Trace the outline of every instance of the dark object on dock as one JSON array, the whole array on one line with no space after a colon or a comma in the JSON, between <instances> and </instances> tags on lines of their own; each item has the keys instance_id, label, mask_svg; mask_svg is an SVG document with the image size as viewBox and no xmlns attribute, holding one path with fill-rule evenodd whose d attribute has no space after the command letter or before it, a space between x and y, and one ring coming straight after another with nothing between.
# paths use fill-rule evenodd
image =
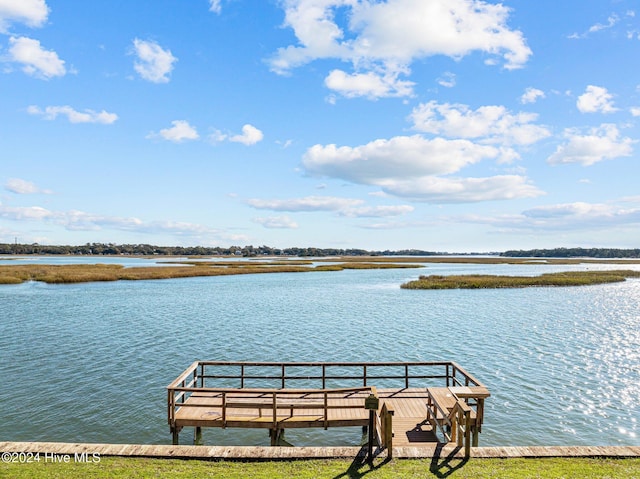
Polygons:
<instances>
[{"instance_id":1,"label":"dark object on dock","mask_svg":"<svg viewBox=\"0 0 640 479\"><path fill-rule=\"evenodd\" d=\"M471 446L477 446L483 420L484 401L490 394L481 383L454 362L319 363L231 362L196 361L168 386L168 421L174 444L178 444L178 433L185 427L195 427L195 442L201 442L201 427L269 428L272 446L289 444L284 440L284 429L296 428L360 426L368 428L368 454L371 458L374 443L390 457L394 446L412 446L455 443L469 455Z\"/></svg>"}]
</instances>

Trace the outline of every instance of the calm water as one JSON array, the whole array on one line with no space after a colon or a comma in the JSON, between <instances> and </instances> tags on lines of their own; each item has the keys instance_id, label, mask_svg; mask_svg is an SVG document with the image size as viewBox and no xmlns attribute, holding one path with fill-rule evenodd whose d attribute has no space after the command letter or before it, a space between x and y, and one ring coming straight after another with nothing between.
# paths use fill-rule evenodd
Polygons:
<instances>
[{"instance_id":1,"label":"calm water","mask_svg":"<svg viewBox=\"0 0 640 479\"><path fill-rule=\"evenodd\" d=\"M0 440L171 443L166 417L166 386L195 360L300 361L456 361L488 386L493 396L486 403L486 421L480 439L481 445L640 445L640 280L591 287L490 290L405 291L398 285L427 272L440 274L481 272L531 275L556 270L583 269L587 266L432 265L423 270L386 270L260 275L67 285L48 285L36 282L0 287L0 402L2 409ZM360 433L353 428L340 433L317 431L288 432L288 439L295 444L356 444ZM205 430L205 442L212 444L269 444L266 431ZM190 431L184 430L180 442L190 443Z\"/></svg>"}]
</instances>

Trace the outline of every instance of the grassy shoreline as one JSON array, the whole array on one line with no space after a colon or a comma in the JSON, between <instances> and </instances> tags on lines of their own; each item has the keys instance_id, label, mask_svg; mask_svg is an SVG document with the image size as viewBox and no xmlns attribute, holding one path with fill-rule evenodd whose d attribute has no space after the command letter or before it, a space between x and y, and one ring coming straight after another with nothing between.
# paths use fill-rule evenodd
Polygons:
<instances>
[{"instance_id":1,"label":"grassy shoreline","mask_svg":"<svg viewBox=\"0 0 640 479\"><path fill-rule=\"evenodd\" d=\"M145 280L247 274L315 272L357 269L421 268L430 263L505 264L530 265L534 268L538 265L611 264L616 266L634 264L640 264L640 260L567 259L559 258L541 260L528 258L476 257L347 257L308 259L287 259L203 260L184 260L166 261L167 265L126 267L118 264L82 264L50 265L46 264L0 265L0 284L18 284L29 281L39 281L54 284L110 281L131 280ZM522 277L485 275L449 276L422 276L417 280L406 283L400 286L407 289L493 288L539 286L565 286L603 283L623 280L628 277L639 277L638 272L626 270L614 270L548 274L535 277L530 284L525 284L528 280Z\"/></svg>"},{"instance_id":2,"label":"grassy shoreline","mask_svg":"<svg viewBox=\"0 0 640 479\"><path fill-rule=\"evenodd\" d=\"M193 277L247 274L320 272L325 271L339 271L352 269L419 268L420 264L362 262L329 264L314 266L306 262L260 262L239 261L235 262L193 262L181 263L174 266L126 267L116 264L29 265L0 265L0 284L18 284L29 281L38 281L53 284L114 281L123 280L150 280Z\"/></svg>"},{"instance_id":3,"label":"grassy shoreline","mask_svg":"<svg viewBox=\"0 0 640 479\"><path fill-rule=\"evenodd\" d=\"M640 278L640 271L626 270L610 270L608 271L588 271L550 273L532 277L524 276L484 275L458 275L444 276L438 275L420 276L418 280L410 281L401 285L403 289L484 289L542 287L580 286L601 284L625 281L628 278Z\"/></svg>"},{"instance_id":4,"label":"grassy shoreline","mask_svg":"<svg viewBox=\"0 0 640 479\"><path fill-rule=\"evenodd\" d=\"M467 461L460 459L396 459L389 461L377 459L370 464L350 459L281 461L214 461L140 458L102 457L99 463L66 463L0 464L0 478L24 479L29 478L64 478L69 479L114 477L123 478L150 478L161 477L184 478L298 478L302 479L331 478L356 478L379 479L449 477L453 479L480 479L491 478L514 479L534 478L593 479L625 479L640 477L640 458L625 459L597 458L479 459L473 458Z\"/></svg>"}]
</instances>

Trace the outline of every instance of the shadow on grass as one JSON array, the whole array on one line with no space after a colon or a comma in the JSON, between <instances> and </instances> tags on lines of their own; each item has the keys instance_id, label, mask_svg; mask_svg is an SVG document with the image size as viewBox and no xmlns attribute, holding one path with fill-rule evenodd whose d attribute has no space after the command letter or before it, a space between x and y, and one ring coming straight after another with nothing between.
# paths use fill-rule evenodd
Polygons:
<instances>
[{"instance_id":1,"label":"shadow on grass","mask_svg":"<svg viewBox=\"0 0 640 479\"><path fill-rule=\"evenodd\" d=\"M367 445L364 444L346 471L334 477L333 479L350 478L362 478L367 474L378 469L391 460L387 458L379 462L375 461L375 457L379 454L380 450L379 449L374 452L374 457L371 461L367 456Z\"/></svg>"},{"instance_id":2,"label":"shadow on grass","mask_svg":"<svg viewBox=\"0 0 640 479\"><path fill-rule=\"evenodd\" d=\"M375 471L392 460L386 456L383 460L376 460L377 455L382 451L379 449L374 452L374 456L370 461L367 455L367 445L364 444L346 471L334 477L333 479L340 479L347 478L351 479L364 477L369 473ZM468 462L468 458L455 457L460 450L460 447L453 449L450 453L443 457L442 452L444 444L438 444L434 452L429 468L429 472L438 478L446 478L462 467Z\"/></svg>"},{"instance_id":3,"label":"shadow on grass","mask_svg":"<svg viewBox=\"0 0 640 479\"><path fill-rule=\"evenodd\" d=\"M434 452L429 469L433 475L439 478L446 478L454 472L464 466L468 462L468 458L459 458L455 457L456 453L462 448L459 447L450 452L447 456L441 458L441 453L443 448L443 444L439 443Z\"/></svg>"}]
</instances>

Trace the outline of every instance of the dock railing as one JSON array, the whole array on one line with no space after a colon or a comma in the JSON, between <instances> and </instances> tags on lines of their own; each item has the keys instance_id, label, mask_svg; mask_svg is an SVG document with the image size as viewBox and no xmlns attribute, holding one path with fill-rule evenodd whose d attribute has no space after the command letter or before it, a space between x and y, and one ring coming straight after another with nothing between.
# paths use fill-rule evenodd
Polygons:
<instances>
[{"instance_id":1,"label":"dock railing","mask_svg":"<svg viewBox=\"0 0 640 479\"><path fill-rule=\"evenodd\" d=\"M326 421L329 408L327 398L331 391L360 391L378 388L465 387L484 387L478 380L456 363L449 361L427 362L239 362L222 361L195 361L167 387L168 421L175 438L177 437L176 412L183 407L212 407L208 399L202 400L200 396L220 396L224 416L231 392L236 399L231 401L234 407L256 408L261 415L263 410L269 410L275 427L279 409L289 408L292 416L294 411L312 408L322 410ZM465 449L472 443L468 439L472 426L481 423L481 413L478 423L472 422L468 400L458 400L453 410L440 412L446 419L440 427L447 426L452 431L444 436L451 441L464 441ZM392 424L394 411L388 404L382 401L376 413L374 428L380 446L391 451L393 440ZM286 395L312 391L324 395L322 407L317 403L305 405L304 401L288 402L284 399ZM185 403L195 393L200 401ZM261 393L261 398L249 397Z\"/></svg>"},{"instance_id":2,"label":"dock railing","mask_svg":"<svg viewBox=\"0 0 640 479\"><path fill-rule=\"evenodd\" d=\"M271 417L274 429L282 418L279 410L289 410L288 417L292 418L296 417L296 412L308 410L322 411L323 425L327 427L329 409L363 409L363 403L335 405L330 403L332 396L338 395L342 398L347 397L351 394L366 393L377 394L374 386L365 387L327 389L257 389L247 388L241 389L197 387L185 386L180 385L172 389L173 393L169 398L169 425L173 424L175 420L175 412L182 407L189 408L216 408L221 409L222 428L227 426L227 410L231 408L240 409L252 409L257 411L259 417L263 417L263 411L267 410L266 418ZM194 393L198 393L199 402L186 404L180 400Z\"/></svg>"},{"instance_id":3,"label":"dock railing","mask_svg":"<svg viewBox=\"0 0 640 479\"><path fill-rule=\"evenodd\" d=\"M436 401L432 402L433 413L430 411L430 419L435 431L436 429L440 431L447 442L454 442L460 447L464 447L465 456L469 456L470 450L472 443L471 431L474 424L471 417L472 411L471 407L463 400L456 398L450 410Z\"/></svg>"},{"instance_id":4,"label":"dock railing","mask_svg":"<svg viewBox=\"0 0 640 479\"><path fill-rule=\"evenodd\" d=\"M368 386L374 381L376 387L387 387L385 383L394 383L388 387L422 387L435 380L438 386L482 386L480 382L454 362L377 362L373 363L355 362L250 362L196 361L168 386L170 390L192 380L194 385L201 387L214 386L210 381L216 381L215 385L235 388L256 387L286 388L303 383L310 388L351 387L355 385Z\"/></svg>"},{"instance_id":5,"label":"dock railing","mask_svg":"<svg viewBox=\"0 0 640 479\"><path fill-rule=\"evenodd\" d=\"M382 407L376 415L375 429L377 441L381 449L386 449L388 458L391 459L393 452L393 421L394 409L385 402L383 402Z\"/></svg>"}]
</instances>

